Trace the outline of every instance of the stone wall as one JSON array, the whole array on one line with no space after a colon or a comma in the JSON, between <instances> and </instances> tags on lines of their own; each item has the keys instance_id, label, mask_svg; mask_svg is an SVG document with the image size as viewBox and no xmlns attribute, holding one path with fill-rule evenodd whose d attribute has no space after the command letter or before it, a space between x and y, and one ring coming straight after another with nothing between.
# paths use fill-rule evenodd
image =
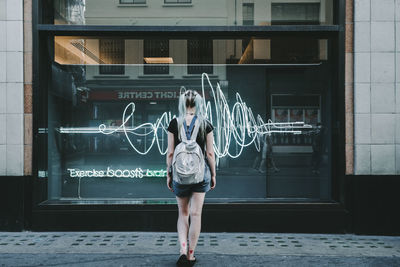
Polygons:
<instances>
[{"instance_id":1,"label":"stone wall","mask_svg":"<svg viewBox=\"0 0 400 267\"><path fill-rule=\"evenodd\" d=\"M23 0L0 0L0 176L22 176L24 172L24 163L23 159L24 147L24 70L23 15Z\"/></svg>"},{"instance_id":2,"label":"stone wall","mask_svg":"<svg viewBox=\"0 0 400 267\"><path fill-rule=\"evenodd\" d=\"M354 161L354 174L400 174L400 84L398 80L400 76L397 66L400 60L398 53L400 45L400 0L354 0L354 133L355 154Z\"/></svg>"}]
</instances>

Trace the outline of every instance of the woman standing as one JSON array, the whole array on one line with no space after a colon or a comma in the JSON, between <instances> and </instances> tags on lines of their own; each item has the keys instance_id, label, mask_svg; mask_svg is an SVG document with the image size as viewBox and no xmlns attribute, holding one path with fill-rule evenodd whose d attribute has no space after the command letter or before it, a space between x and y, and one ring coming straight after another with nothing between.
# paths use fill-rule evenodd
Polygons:
<instances>
[{"instance_id":1,"label":"woman standing","mask_svg":"<svg viewBox=\"0 0 400 267\"><path fill-rule=\"evenodd\" d=\"M205 117L204 113L203 100L200 94L192 90L188 90L179 97L179 117L171 120L168 129L168 151L166 160L167 162L167 186L176 196L179 212L177 227L180 244L180 256L177 262L178 266L188 265L193 266L196 261L194 253L200 233L201 227L201 219L202 209L206 192L215 188L216 184L215 158L213 146L213 126ZM171 168L175 147L182 141L179 135L181 128L191 124L193 119L198 120L199 128L196 141L202 150L203 154L207 156L205 167L204 178L203 182L192 184L181 184L172 179L172 168ZM189 224L189 215L190 217L190 227Z\"/></svg>"}]
</instances>

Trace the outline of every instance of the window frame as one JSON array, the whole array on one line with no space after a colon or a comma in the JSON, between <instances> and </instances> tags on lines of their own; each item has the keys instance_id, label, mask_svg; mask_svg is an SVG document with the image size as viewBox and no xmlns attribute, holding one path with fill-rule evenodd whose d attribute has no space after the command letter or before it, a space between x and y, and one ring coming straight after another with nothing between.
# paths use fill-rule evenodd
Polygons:
<instances>
[{"instance_id":1,"label":"window frame","mask_svg":"<svg viewBox=\"0 0 400 267\"><path fill-rule=\"evenodd\" d=\"M297 25L301 24L306 25L320 25L319 19L317 20L301 20L297 21L285 20L274 20L271 16L271 25ZM288 7L289 6L297 6L297 8L301 6L305 7L305 10L307 10L307 5L310 6L317 6L318 4L319 9L321 8L321 4L320 3L308 2L299 2L301 3L293 2L283 2L285 3L279 2L275 2L277 3L271 3L271 10L276 6L280 5ZM270 13L274 14L273 12Z\"/></svg>"},{"instance_id":2,"label":"window frame","mask_svg":"<svg viewBox=\"0 0 400 267\"><path fill-rule=\"evenodd\" d=\"M243 3L242 6L242 24L244 25L254 25L254 10L255 12L254 5L255 7L254 3ZM247 8L252 7L252 20L244 19L244 10L245 6ZM250 23L248 24L248 22L252 22Z\"/></svg>"}]
</instances>

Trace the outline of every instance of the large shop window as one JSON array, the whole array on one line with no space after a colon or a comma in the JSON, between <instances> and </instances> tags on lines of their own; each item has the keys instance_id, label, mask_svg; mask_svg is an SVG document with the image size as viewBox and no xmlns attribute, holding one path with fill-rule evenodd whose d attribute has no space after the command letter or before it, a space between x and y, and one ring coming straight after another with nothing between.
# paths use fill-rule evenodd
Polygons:
<instances>
[{"instance_id":1,"label":"large shop window","mask_svg":"<svg viewBox=\"0 0 400 267\"><path fill-rule=\"evenodd\" d=\"M250 1L238 0L149 0L108 0L53 0L54 14L45 18L47 24L69 24L92 25L122 25L145 26L241 26L245 25L266 26L273 24L296 24L305 25L309 24L326 25L336 24L334 9L337 10L338 1L332 0L286 0L282 1L270 0L254 0Z\"/></svg>"},{"instance_id":2,"label":"large shop window","mask_svg":"<svg viewBox=\"0 0 400 267\"><path fill-rule=\"evenodd\" d=\"M173 193L168 190L165 183L165 155L167 148L167 129L169 121L178 113L178 97L182 88L194 89L201 93L209 107L208 116L215 128L214 132L218 185L216 189L208 193L208 201L247 199L256 200L292 199L317 200L329 200L331 196L331 124L334 63L331 59L331 39L276 37L265 39L254 37L243 39L140 39L123 37L67 36L55 36L54 41L54 59L52 63L48 94L48 160L48 199L138 199L143 200L174 199Z\"/></svg>"}]
</instances>

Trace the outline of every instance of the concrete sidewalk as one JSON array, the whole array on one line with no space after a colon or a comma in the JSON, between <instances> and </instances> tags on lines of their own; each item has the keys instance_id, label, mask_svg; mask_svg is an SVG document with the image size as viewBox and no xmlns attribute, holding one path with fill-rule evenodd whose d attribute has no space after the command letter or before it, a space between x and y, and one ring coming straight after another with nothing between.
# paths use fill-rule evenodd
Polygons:
<instances>
[{"instance_id":1,"label":"concrete sidewalk","mask_svg":"<svg viewBox=\"0 0 400 267\"><path fill-rule=\"evenodd\" d=\"M195 254L198 261L196 266L336 266L400 266L400 237L310 234L280 234L258 233L201 233ZM163 232L0 232L0 266L174 266L179 254L179 245L177 233Z\"/></svg>"}]
</instances>

